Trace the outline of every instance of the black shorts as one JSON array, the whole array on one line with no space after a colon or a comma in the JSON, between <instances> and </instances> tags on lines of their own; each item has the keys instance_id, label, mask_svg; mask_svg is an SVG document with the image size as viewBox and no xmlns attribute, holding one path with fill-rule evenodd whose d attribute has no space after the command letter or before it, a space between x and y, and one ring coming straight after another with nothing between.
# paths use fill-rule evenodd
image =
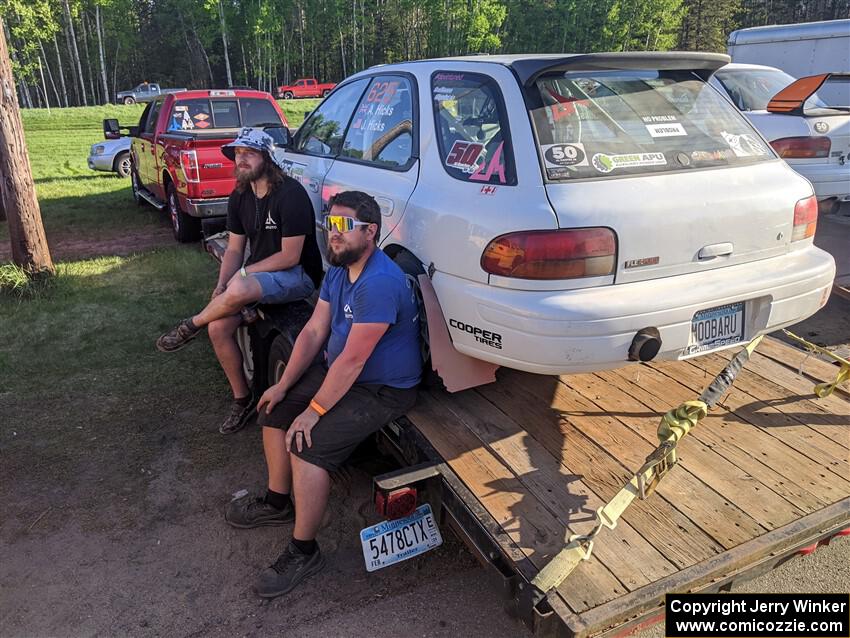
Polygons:
<instances>
[{"instance_id":1,"label":"black shorts","mask_svg":"<svg viewBox=\"0 0 850 638\"><path fill-rule=\"evenodd\" d=\"M397 388L385 385L365 384L356 384L316 423L311 432L312 447L304 446L300 453L293 442L291 453L308 462L331 472L336 471L349 457L362 441L394 419L403 415L413 407L416 399L416 388ZM327 370L324 363L312 365L289 391L281 402L268 415L263 409L257 417L260 426L287 429L298 415L308 408L311 401L323 383Z\"/></svg>"}]
</instances>

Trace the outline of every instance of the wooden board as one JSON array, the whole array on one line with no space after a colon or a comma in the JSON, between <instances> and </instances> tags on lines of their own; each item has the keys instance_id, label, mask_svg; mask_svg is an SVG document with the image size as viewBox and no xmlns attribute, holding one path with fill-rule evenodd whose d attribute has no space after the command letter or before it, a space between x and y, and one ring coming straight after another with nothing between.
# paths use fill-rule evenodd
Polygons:
<instances>
[{"instance_id":1,"label":"wooden board","mask_svg":"<svg viewBox=\"0 0 850 638\"><path fill-rule=\"evenodd\" d=\"M649 500L633 502L614 530L605 529L596 540L592 560L582 563L557 592L575 619L598 618L598 610L619 608L617 601L645 599L644 594L667 582L686 588L682 575L694 573L705 581L725 555L758 541L770 549L787 537L782 531L792 529L800 536L800 520L821 520L826 513L840 512L850 493L850 400L842 392L821 400L812 395L813 381L796 373L804 354L776 340L765 339L765 354L755 354L734 387L679 446L680 461ZM682 362L638 365L601 373L553 377L501 369L496 383L455 394L427 392L408 416L521 551L537 571L563 546L570 534L587 532L594 525L594 511L612 497L657 445L656 431L661 415L685 400L695 399L732 356L727 352ZM805 368L815 378L826 381L836 368L822 362ZM735 558L746 567L746 556Z\"/></svg>"}]
</instances>

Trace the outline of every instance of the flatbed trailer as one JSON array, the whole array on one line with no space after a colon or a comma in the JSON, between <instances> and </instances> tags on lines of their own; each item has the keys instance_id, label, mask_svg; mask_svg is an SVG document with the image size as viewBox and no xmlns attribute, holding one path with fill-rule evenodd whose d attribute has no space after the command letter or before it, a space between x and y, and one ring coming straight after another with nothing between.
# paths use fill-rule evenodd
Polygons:
<instances>
[{"instance_id":1,"label":"flatbed trailer","mask_svg":"<svg viewBox=\"0 0 850 638\"><path fill-rule=\"evenodd\" d=\"M532 583L540 571L566 544L571 535L586 533L596 524L596 510L614 496L658 445L656 430L663 414L685 401L696 399L734 355L730 350L685 361L637 364L612 371L555 377L500 369L495 383L453 394L437 389L422 390L416 408L378 433L379 446L398 460L401 470L375 478L376 491L384 493L416 485L421 499L430 502L442 528L452 528L487 568L508 609L537 635L575 637L624 635L663 619L663 596L669 592L710 592L726 590L850 530L850 396L840 385L831 396L816 398L813 383L834 380L838 368L772 338L765 337L720 403L678 444L679 461L647 500L635 500L613 529L605 529L595 538L593 552L555 589L542 593ZM294 308L261 310L262 321L251 328L255 379L261 385L275 370L276 342L293 340L309 313L304 302Z\"/></svg>"}]
</instances>

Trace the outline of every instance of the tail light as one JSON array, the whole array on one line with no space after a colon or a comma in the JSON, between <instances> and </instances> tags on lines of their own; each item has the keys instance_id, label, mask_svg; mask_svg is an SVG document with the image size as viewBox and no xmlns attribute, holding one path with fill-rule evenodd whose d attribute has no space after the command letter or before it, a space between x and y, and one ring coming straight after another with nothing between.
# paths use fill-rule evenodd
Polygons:
<instances>
[{"instance_id":1,"label":"tail light","mask_svg":"<svg viewBox=\"0 0 850 638\"><path fill-rule=\"evenodd\" d=\"M808 238L814 236L816 230L818 213L818 205L815 195L808 198L800 200L796 203L794 211L794 220L791 241L796 241Z\"/></svg>"},{"instance_id":2,"label":"tail light","mask_svg":"<svg viewBox=\"0 0 850 638\"><path fill-rule=\"evenodd\" d=\"M392 520L408 516L416 510L418 496L416 488L410 487L403 487L386 493L380 490L375 493L375 503L378 514Z\"/></svg>"},{"instance_id":3,"label":"tail light","mask_svg":"<svg viewBox=\"0 0 850 638\"><path fill-rule=\"evenodd\" d=\"M780 157L788 159L797 159L828 158L831 147L831 140L827 137L790 137L788 138L783 138L772 141L771 145Z\"/></svg>"},{"instance_id":4,"label":"tail light","mask_svg":"<svg viewBox=\"0 0 850 638\"><path fill-rule=\"evenodd\" d=\"M616 237L613 231L607 228L583 228L552 231L533 231L513 233L501 236L491 241L482 255L481 266L487 273L506 277L541 280L551 280L610 275L614 273L616 261Z\"/></svg>"},{"instance_id":5,"label":"tail light","mask_svg":"<svg viewBox=\"0 0 850 638\"><path fill-rule=\"evenodd\" d=\"M181 164L185 178L187 182L200 182L197 156L197 152L193 150L188 151L181 151L180 156Z\"/></svg>"}]
</instances>

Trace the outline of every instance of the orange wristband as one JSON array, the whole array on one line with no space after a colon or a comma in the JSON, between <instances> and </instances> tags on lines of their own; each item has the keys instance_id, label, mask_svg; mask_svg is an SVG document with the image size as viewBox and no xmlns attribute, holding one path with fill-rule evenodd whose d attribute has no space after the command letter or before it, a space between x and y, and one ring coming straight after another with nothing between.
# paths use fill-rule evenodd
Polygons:
<instances>
[{"instance_id":1,"label":"orange wristband","mask_svg":"<svg viewBox=\"0 0 850 638\"><path fill-rule=\"evenodd\" d=\"M310 401L309 407L319 414L319 416L324 416L328 411L320 405L314 399Z\"/></svg>"}]
</instances>

